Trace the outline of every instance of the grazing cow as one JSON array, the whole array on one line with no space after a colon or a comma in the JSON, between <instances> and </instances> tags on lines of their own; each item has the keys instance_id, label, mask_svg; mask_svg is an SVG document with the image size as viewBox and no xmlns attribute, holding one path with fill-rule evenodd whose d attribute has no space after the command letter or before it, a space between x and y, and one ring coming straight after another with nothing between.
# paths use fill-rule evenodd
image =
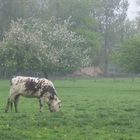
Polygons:
<instances>
[{"instance_id":1,"label":"grazing cow","mask_svg":"<svg viewBox=\"0 0 140 140\"><path fill-rule=\"evenodd\" d=\"M22 76L17 76L13 78L12 77L10 91L10 95L7 101L7 103L6 107L5 112L8 112L10 105L12 111L12 104L14 103L15 108L15 112L17 112L17 106L19 99L20 96L29 97L38 98L39 100L40 107L40 111L42 111L42 108L45 102L47 103L51 112L55 112L59 111L61 103L61 102L58 97L56 93L56 91L52 82L44 78L25 77L24 77Z\"/></svg>"}]
</instances>

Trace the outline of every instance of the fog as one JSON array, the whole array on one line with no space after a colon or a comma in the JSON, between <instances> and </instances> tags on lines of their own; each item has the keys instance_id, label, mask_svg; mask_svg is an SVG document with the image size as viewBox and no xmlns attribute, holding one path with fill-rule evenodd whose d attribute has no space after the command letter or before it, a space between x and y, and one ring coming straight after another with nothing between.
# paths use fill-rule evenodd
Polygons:
<instances>
[{"instance_id":1,"label":"fog","mask_svg":"<svg viewBox=\"0 0 140 140\"><path fill-rule=\"evenodd\" d=\"M138 12L137 14L138 10L139 12L140 6L138 6L138 3L137 5L136 0L128 0L129 2L129 6L127 14L129 19L132 20L133 20L138 16Z\"/></svg>"}]
</instances>

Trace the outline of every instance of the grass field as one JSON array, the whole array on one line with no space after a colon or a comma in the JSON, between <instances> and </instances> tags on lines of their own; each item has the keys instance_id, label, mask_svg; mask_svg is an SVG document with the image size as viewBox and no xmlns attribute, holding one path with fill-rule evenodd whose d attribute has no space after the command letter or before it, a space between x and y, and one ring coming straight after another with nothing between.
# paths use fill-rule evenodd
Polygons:
<instances>
[{"instance_id":1,"label":"grass field","mask_svg":"<svg viewBox=\"0 0 140 140\"><path fill-rule=\"evenodd\" d=\"M136 79L133 83L130 79L122 79L114 81L111 79L100 79L95 82L94 80L58 80L54 81L56 88L61 99L63 103L63 105L60 112L56 113L50 113L47 106L44 108L44 112L39 113L39 105L37 99L33 99L21 98L19 105L19 113L12 112L4 113L4 110L9 90L9 81L0 81L0 140L140 140L140 79Z\"/></svg>"}]
</instances>

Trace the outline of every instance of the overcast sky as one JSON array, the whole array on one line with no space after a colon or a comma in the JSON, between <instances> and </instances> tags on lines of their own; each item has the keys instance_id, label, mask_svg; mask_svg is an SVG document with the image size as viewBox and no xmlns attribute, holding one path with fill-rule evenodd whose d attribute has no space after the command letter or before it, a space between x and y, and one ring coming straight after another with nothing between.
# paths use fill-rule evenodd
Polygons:
<instances>
[{"instance_id":1,"label":"overcast sky","mask_svg":"<svg viewBox=\"0 0 140 140\"><path fill-rule=\"evenodd\" d=\"M137 11L140 10L140 6L139 8L137 4L136 5L136 0L128 0L130 5L129 6L128 13L127 11L128 17L130 20L136 19L135 18L137 15Z\"/></svg>"}]
</instances>

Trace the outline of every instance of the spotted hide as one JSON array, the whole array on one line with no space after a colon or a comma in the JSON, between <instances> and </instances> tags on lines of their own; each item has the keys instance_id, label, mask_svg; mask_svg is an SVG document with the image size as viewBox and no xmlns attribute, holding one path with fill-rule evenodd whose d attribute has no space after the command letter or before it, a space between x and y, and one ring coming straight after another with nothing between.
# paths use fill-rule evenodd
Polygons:
<instances>
[{"instance_id":1,"label":"spotted hide","mask_svg":"<svg viewBox=\"0 0 140 140\"><path fill-rule=\"evenodd\" d=\"M11 82L10 93L9 98L8 98L6 107L5 112L9 112L8 111L11 106L11 111L12 109L13 102L14 104L16 113L18 111L17 108L18 103L20 95L21 96L33 98L38 98L39 100L40 107L40 111L42 111L42 110L44 103L47 103L51 112L56 112L60 110L61 101L59 99L56 92L55 88L53 84L50 80L44 78L26 77L21 76L17 76L13 78L12 77Z\"/></svg>"}]
</instances>

